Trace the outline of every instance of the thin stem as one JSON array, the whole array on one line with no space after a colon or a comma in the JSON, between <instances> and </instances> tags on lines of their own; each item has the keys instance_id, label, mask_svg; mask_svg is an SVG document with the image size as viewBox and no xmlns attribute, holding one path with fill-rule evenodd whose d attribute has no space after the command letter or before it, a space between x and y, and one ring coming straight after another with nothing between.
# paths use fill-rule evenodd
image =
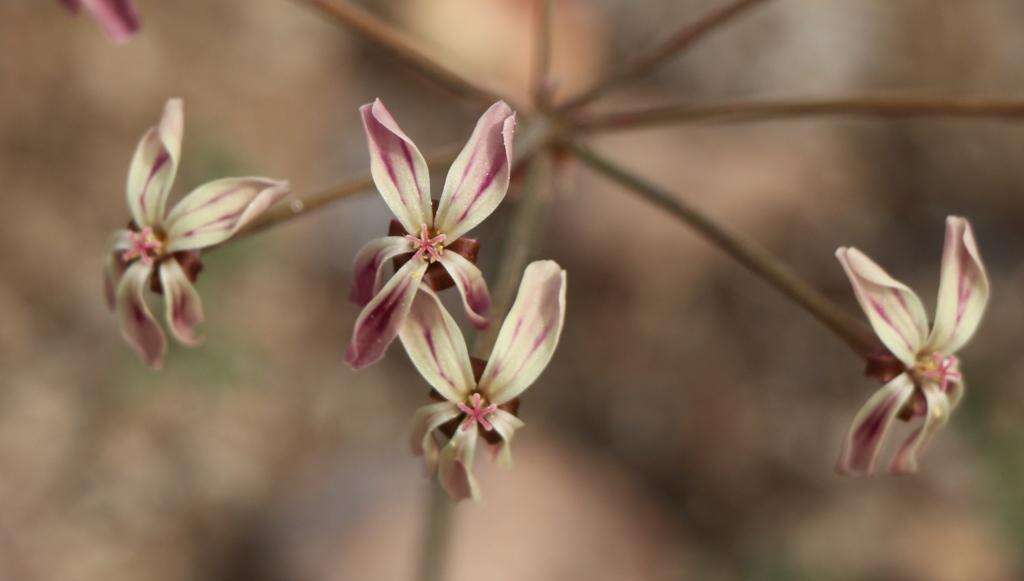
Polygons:
<instances>
[{"instance_id":1,"label":"thin stem","mask_svg":"<svg viewBox=\"0 0 1024 581\"><path fill-rule=\"evenodd\" d=\"M414 40L391 25L363 8L347 0L292 0L297 3L311 7L327 17L351 30L366 40L379 46L405 62L414 69L453 93L465 98L487 104L503 99L511 104L510 99L502 96L487 88L484 84L455 71L431 55Z\"/></svg>"},{"instance_id":2,"label":"thin stem","mask_svg":"<svg viewBox=\"0 0 1024 581\"><path fill-rule=\"evenodd\" d=\"M535 0L536 18L533 47L534 51L531 87L532 98L537 108L543 111L547 109L552 88L550 82L550 68L551 62L553 2L549 0Z\"/></svg>"},{"instance_id":3,"label":"thin stem","mask_svg":"<svg viewBox=\"0 0 1024 581\"><path fill-rule=\"evenodd\" d=\"M743 122L825 115L887 117L933 117L1008 118L1024 117L1024 101L972 98L945 98L937 99L906 97L853 97L827 100L802 100L767 102L753 101L706 105L677 104L615 112L577 120L577 128L586 131L618 131L704 121Z\"/></svg>"},{"instance_id":4,"label":"thin stem","mask_svg":"<svg viewBox=\"0 0 1024 581\"><path fill-rule=\"evenodd\" d=\"M559 111L566 111L584 106L616 86L646 75L715 30L732 20L733 18L762 3L767 0L734 0L733 2L710 12L695 22L685 25L663 42L640 56L590 89L559 106Z\"/></svg>"},{"instance_id":5,"label":"thin stem","mask_svg":"<svg viewBox=\"0 0 1024 581\"><path fill-rule=\"evenodd\" d=\"M865 357L877 349L878 343L870 329L859 319L852 317L843 309L818 292L767 250L755 242L724 228L702 212L680 200L673 194L629 172L583 145L573 142L565 144L580 160L686 224L758 276L764 279L781 291L837 335L858 354Z\"/></svg>"},{"instance_id":6,"label":"thin stem","mask_svg":"<svg viewBox=\"0 0 1024 581\"><path fill-rule=\"evenodd\" d=\"M452 516L453 503L437 480L432 478L427 506L426 518L418 578L421 581L440 581L444 576L444 571L447 560L448 549L452 535Z\"/></svg>"}]
</instances>

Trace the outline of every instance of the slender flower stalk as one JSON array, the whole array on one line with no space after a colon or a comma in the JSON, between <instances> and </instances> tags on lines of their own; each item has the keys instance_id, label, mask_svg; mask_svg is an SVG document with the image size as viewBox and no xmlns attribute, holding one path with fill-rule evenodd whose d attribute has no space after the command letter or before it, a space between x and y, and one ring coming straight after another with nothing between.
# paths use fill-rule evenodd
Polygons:
<instances>
[{"instance_id":1,"label":"slender flower stalk","mask_svg":"<svg viewBox=\"0 0 1024 581\"><path fill-rule=\"evenodd\" d=\"M534 104L540 111L546 111L550 102L551 93L553 88L550 77L550 70L552 54L552 34L553 0L534 0L536 15L536 23L534 29L534 34L531 79L531 96Z\"/></svg>"},{"instance_id":2,"label":"slender flower stalk","mask_svg":"<svg viewBox=\"0 0 1024 581\"><path fill-rule=\"evenodd\" d=\"M112 41L119 44L124 43L131 39L140 28L140 22L132 0L59 0L72 12L77 13L84 7L101 26Z\"/></svg>"}]
</instances>

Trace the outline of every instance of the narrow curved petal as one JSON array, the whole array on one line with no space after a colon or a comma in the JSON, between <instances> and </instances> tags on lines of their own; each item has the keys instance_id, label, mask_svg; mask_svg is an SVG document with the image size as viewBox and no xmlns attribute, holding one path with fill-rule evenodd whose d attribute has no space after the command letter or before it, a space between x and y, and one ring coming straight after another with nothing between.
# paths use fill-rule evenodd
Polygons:
<instances>
[{"instance_id":1,"label":"narrow curved petal","mask_svg":"<svg viewBox=\"0 0 1024 581\"><path fill-rule=\"evenodd\" d=\"M479 487L472 471L478 436L478 425L474 423L465 429L459 428L451 439L441 452L439 462L439 479L442 486L452 499L456 501L470 498L476 501L480 498Z\"/></svg>"},{"instance_id":2,"label":"narrow curved petal","mask_svg":"<svg viewBox=\"0 0 1024 581\"><path fill-rule=\"evenodd\" d=\"M482 115L466 145L450 167L439 204L435 224L438 231L446 234L449 242L458 238L476 226L489 216L505 197L510 181L512 157L512 145L516 121L514 112L506 103L499 101L493 105Z\"/></svg>"},{"instance_id":3,"label":"narrow curved petal","mask_svg":"<svg viewBox=\"0 0 1024 581\"><path fill-rule=\"evenodd\" d=\"M433 226L428 166L418 148L402 130L381 101L377 99L372 103L359 107L369 147L372 177L383 199L409 234L418 234L422 225Z\"/></svg>"},{"instance_id":4,"label":"narrow curved petal","mask_svg":"<svg viewBox=\"0 0 1024 581\"><path fill-rule=\"evenodd\" d=\"M168 326L175 338L180 342L189 346L194 346L200 343L201 339L196 335L195 329L204 319L203 310L200 296L177 260L173 258L161 262L159 269L159 274L165 300L165 308Z\"/></svg>"},{"instance_id":5,"label":"narrow curved petal","mask_svg":"<svg viewBox=\"0 0 1024 581\"><path fill-rule=\"evenodd\" d=\"M128 204L135 222L141 227L149 226L154 227L160 225L164 216L167 197L175 177L180 157L181 142L183 133L183 101L179 98L167 100L161 120L158 125L148 130L138 145L129 170L126 189Z\"/></svg>"},{"instance_id":6,"label":"narrow curved petal","mask_svg":"<svg viewBox=\"0 0 1024 581\"><path fill-rule=\"evenodd\" d=\"M923 390L927 403L927 411L923 424L910 435L894 456L889 467L890 472L896 474L907 474L916 472L918 468L918 454L923 451L938 430L946 424L951 411L951 403L949 398L935 385L926 384Z\"/></svg>"},{"instance_id":7,"label":"narrow curved petal","mask_svg":"<svg viewBox=\"0 0 1024 581\"><path fill-rule=\"evenodd\" d=\"M890 276L887 272L856 248L839 248L835 253L850 281L858 301L866 314L877 335L894 356L909 367L915 363L917 354L924 345L928 332L927 319L921 301L910 288Z\"/></svg>"},{"instance_id":8,"label":"narrow curved petal","mask_svg":"<svg viewBox=\"0 0 1024 581\"><path fill-rule=\"evenodd\" d=\"M537 261L529 265L525 270L516 300L502 326L490 358L479 383L479 388L491 403L500 405L515 398L532 384L548 364L557 345L564 322L566 295L566 273L555 261Z\"/></svg>"},{"instance_id":9,"label":"narrow curved petal","mask_svg":"<svg viewBox=\"0 0 1024 581\"><path fill-rule=\"evenodd\" d=\"M77 9L78 4L84 6L101 25L110 39L117 43L123 43L129 40L140 28L139 18L131 0L75 0L71 2L64 0L66 4Z\"/></svg>"},{"instance_id":10,"label":"narrow curved petal","mask_svg":"<svg viewBox=\"0 0 1024 581\"><path fill-rule=\"evenodd\" d=\"M123 229L117 231L112 235L104 266L104 293L109 309L115 309L116 292L119 281L125 269L124 263L120 259L120 255L131 247L130 230Z\"/></svg>"},{"instance_id":11,"label":"narrow curved petal","mask_svg":"<svg viewBox=\"0 0 1024 581\"><path fill-rule=\"evenodd\" d=\"M491 306L491 300L486 282L479 268L464 257L454 252L446 252L442 254L439 261L451 276L461 296L465 311L472 324L478 329L485 329L489 323L488 316Z\"/></svg>"},{"instance_id":12,"label":"narrow curved petal","mask_svg":"<svg viewBox=\"0 0 1024 581\"><path fill-rule=\"evenodd\" d=\"M451 315L446 311L435 293L424 286L415 295L409 312L399 330L399 337L410 359L421 374L440 395L452 402L462 402L476 386L467 347L461 331Z\"/></svg>"},{"instance_id":13,"label":"narrow curved petal","mask_svg":"<svg viewBox=\"0 0 1024 581\"><path fill-rule=\"evenodd\" d=\"M947 220L947 225L942 262L940 284L934 325L928 343L931 350L948 354L956 352L973 336L983 316L989 297L990 290L988 278L969 222L962 217L950 216Z\"/></svg>"},{"instance_id":14,"label":"narrow curved petal","mask_svg":"<svg viewBox=\"0 0 1024 581\"><path fill-rule=\"evenodd\" d=\"M421 280L428 266L427 262L420 260L410 260L394 274L377 295L364 307L355 324L352 337L346 352L346 360L353 369L360 369L375 362L383 356L387 348L396 337L402 324L408 315Z\"/></svg>"},{"instance_id":15,"label":"narrow curved petal","mask_svg":"<svg viewBox=\"0 0 1024 581\"><path fill-rule=\"evenodd\" d=\"M139 354L145 363L155 369L161 368L166 345L166 341L163 333L145 302L143 294L148 285L149 278L152 273L152 266L138 261L130 266L121 278L116 295L116 312L123 337Z\"/></svg>"},{"instance_id":16,"label":"narrow curved petal","mask_svg":"<svg viewBox=\"0 0 1024 581\"><path fill-rule=\"evenodd\" d=\"M837 467L837 473L844 475L870 475L874 473L875 461L885 437L898 413L914 392L914 384L910 376L904 372L875 393L860 410L854 419L845 441Z\"/></svg>"},{"instance_id":17,"label":"narrow curved petal","mask_svg":"<svg viewBox=\"0 0 1024 581\"><path fill-rule=\"evenodd\" d=\"M368 304L381 288L382 267L389 260L395 257L412 251L412 244L404 238L399 236L389 236L372 240L361 248L355 258L353 268L353 283L349 297L350 301L361 306Z\"/></svg>"},{"instance_id":18,"label":"narrow curved petal","mask_svg":"<svg viewBox=\"0 0 1024 581\"><path fill-rule=\"evenodd\" d=\"M165 227L168 238L167 252L201 249L220 243L229 238L289 192L289 183L261 177L222 178L200 186L181 200L168 214Z\"/></svg>"},{"instance_id":19,"label":"narrow curved petal","mask_svg":"<svg viewBox=\"0 0 1024 581\"><path fill-rule=\"evenodd\" d=\"M456 418L460 413L456 405L450 402L440 402L420 407L415 413L413 419L413 427L410 439L410 445L412 453L417 456L424 456L427 475L432 475L436 472L440 448L433 432L446 423Z\"/></svg>"},{"instance_id":20,"label":"narrow curved petal","mask_svg":"<svg viewBox=\"0 0 1024 581\"><path fill-rule=\"evenodd\" d=\"M511 447L512 438L517 430L525 425L518 417L502 409L498 409L492 414L488 418L494 429L501 436L501 440L497 457L499 465L505 468L511 468L512 464Z\"/></svg>"}]
</instances>

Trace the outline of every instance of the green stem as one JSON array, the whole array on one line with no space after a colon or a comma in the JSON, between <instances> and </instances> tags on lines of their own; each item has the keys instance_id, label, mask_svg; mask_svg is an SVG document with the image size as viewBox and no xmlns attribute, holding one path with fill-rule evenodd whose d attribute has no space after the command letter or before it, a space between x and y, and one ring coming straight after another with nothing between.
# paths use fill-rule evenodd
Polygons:
<instances>
[{"instance_id":1,"label":"green stem","mask_svg":"<svg viewBox=\"0 0 1024 581\"><path fill-rule=\"evenodd\" d=\"M452 535L453 503L436 479L431 480L426 518L418 578L421 581L441 581L444 577L444 571Z\"/></svg>"}]
</instances>

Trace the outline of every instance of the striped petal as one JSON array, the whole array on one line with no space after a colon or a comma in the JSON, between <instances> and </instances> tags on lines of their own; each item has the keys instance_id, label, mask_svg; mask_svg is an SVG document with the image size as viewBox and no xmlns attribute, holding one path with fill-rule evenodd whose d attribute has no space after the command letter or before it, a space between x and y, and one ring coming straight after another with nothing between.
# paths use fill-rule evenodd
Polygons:
<instances>
[{"instance_id":1,"label":"striped petal","mask_svg":"<svg viewBox=\"0 0 1024 581\"><path fill-rule=\"evenodd\" d=\"M566 295L566 273L555 261L537 261L529 265L525 270L516 300L502 326L490 358L479 382L479 389L492 404L501 405L515 398L532 384L548 364L557 345L564 322Z\"/></svg>"},{"instance_id":2,"label":"striped petal","mask_svg":"<svg viewBox=\"0 0 1024 581\"><path fill-rule=\"evenodd\" d=\"M201 339L195 334L195 329L204 319L202 304L198 293L177 260L173 258L161 262L159 269L159 274L165 300L165 308L168 326L175 338L180 342L189 346L194 346L200 343Z\"/></svg>"},{"instance_id":3,"label":"striped petal","mask_svg":"<svg viewBox=\"0 0 1024 581\"><path fill-rule=\"evenodd\" d=\"M962 217L949 216L947 224L935 321L928 343L930 350L948 354L954 353L970 340L982 319L989 297L990 290L988 278L969 222Z\"/></svg>"},{"instance_id":4,"label":"striped petal","mask_svg":"<svg viewBox=\"0 0 1024 581\"><path fill-rule=\"evenodd\" d=\"M511 468L512 464L511 448L511 444L515 431L526 425L518 417L502 409L498 409L492 414L488 418L494 429L501 437L497 458L499 465L505 468Z\"/></svg>"},{"instance_id":5,"label":"striped petal","mask_svg":"<svg viewBox=\"0 0 1024 581\"><path fill-rule=\"evenodd\" d=\"M512 157L512 144L515 127L515 114L506 103L499 101L490 107L480 118L468 142L453 163L447 175L435 222L438 231L446 234L449 242L458 238L476 226L489 216L505 197L510 181Z\"/></svg>"},{"instance_id":6,"label":"striped petal","mask_svg":"<svg viewBox=\"0 0 1024 581\"><path fill-rule=\"evenodd\" d=\"M479 268L464 257L454 252L444 252L439 261L445 268L453 280L461 296L465 311L472 324L478 329L485 329L489 323L488 316L491 305L491 301L486 282Z\"/></svg>"},{"instance_id":7,"label":"striped petal","mask_svg":"<svg viewBox=\"0 0 1024 581\"><path fill-rule=\"evenodd\" d=\"M478 428L475 422L464 429L458 428L455 434L441 452L439 462L439 479L442 486L452 499L456 501L470 498L476 501L480 499L479 487L472 471L478 436Z\"/></svg>"},{"instance_id":8,"label":"striped petal","mask_svg":"<svg viewBox=\"0 0 1024 581\"><path fill-rule=\"evenodd\" d=\"M349 297L350 301L361 306L368 304L381 288L382 267L389 259L412 251L412 244L404 238L399 236L389 236L372 240L368 243L358 252L354 261L353 272L353 283Z\"/></svg>"},{"instance_id":9,"label":"striped petal","mask_svg":"<svg viewBox=\"0 0 1024 581\"><path fill-rule=\"evenodd\" d=\"M415 456L423 455L428 475L433 475L436 471L440 449L434 431L446 423L456 418L460 413L456 405L450 402L441 402L423 406L416 411L413 418L413 428L411 433L410 444L412 452Z\"/></svg>"},{"instance_id":10,"label":"striped petal","mask_svg":"<svg viewBox=\"0 0 1024 581\"><path fill-rule=\"evenodd\" d=\"M76 10L79 5L84 6L101 25L110 39L117 43L123 43L129 40L140 28L139 18L131 0L75 0L71 2L65 0L65 4Z\"/></svg>"},{"instance_id":11,"label":"striped petal","mask_svg":"<svg viewBox=\"0 0 1024 581\"><path fill-rule=\"evenodd\" d=\"M121 254L131 247L131 232L126 229L115 231L111 238L104 266L104 293L109 308L114 310L116 301L116 292L119 281L125 269L125 265L120 259Z\"/></svg>"},{"instance_id":12,"label":"striped petal","mask_svg":"<svg viewBox=\"0 0 1024 581\"><path fill-rule=\"evenodd\" d=\"M424 286L415 295L409 313L400 327L399 336L411 361L426 380L440 395L452 402L462 402L476 386L466 344L461 331L451 315L445 310L436 294Z\"/></svg>"},{"instance_id":13,"label":"striped petal","mask_svg":"<svg viewBox=\"0 0 1024 581\"><path fill-rule=\"evenodd\" d=\"M186 196L173 208L167 217L165 229L168 237L167 252L173 252L205 248L219 243L231 237L247 224L288 193L289 189L288 182L259 177L225 178L202 185Z\"/></svg>"},{"instance_id":14,"label":"striped petal","mask_svg":"<svg viewBox=\"0 0 1024 581\"><path fill-rule=\"evenodd\" d=\"M360 111L369 147L372 177L383 199L408 233L418 235L422 225L433 226L428 167L421 153L412 141L400 128L380 99L361 107Z\"/></svg>"},{"instance_id":15,"label":"striped petal","mask_svg":"<svg viewBox=\"0 0 1024 581\"><path fill-rule=\"evenodd\" d=\"M166 341L163 333L145 302L143 293L147 287L152 271L152 266L136 260L126 271L120 281L116 294L116 312L123 337L138 353L145 363L155 369L161 368L166 345Z\"/></svg>"},{"instance_id":16,"label":"striped petal","mask_svg":"<svg viewBox=\"0 0 1024 581\"><path fill-rule=\"evenodd\" d=\"M924 423L909 436L894 456L889 467L890 472L896 474L907 474L916 472L918 468L918 454L923 451L938 430L946 424L951 411L951 402L949 397L937 386L933 384L926 384L923 389L927 404L927 412L925 416Z\"/></svg>"},{"instance_id":17,"label":"striped petal","mask_svg":"<svg viewBox=\"0 0 1024 581\"><path fill-rule=\"evenodd\" d=\"M914 390L913 379L904 372L875 393L860 410L854 419L845 441L837 467L837 473L844 475L870 475L874 473L875 461L885 437L900 410L913 394Z\"/></svg>"},{"instance_id":18,"label":"striped petal","mask_svg":"<svg viewBox=\"0 0 1024 581\"><path fill-rule=\"evenodd\" d=\"M877 335L894 356L909 367L915 363L918 353L924 345L928 334L927 319L921 301L910 288L893 278L872 260L855 248L838 248L836 255L847 274L859 303L866 314Z\"/></svg>"},{"instance_id":19,"label":"striped petal","mask_svg":"<svg viewBox=\"0 0 1024 581\"><path fill-rule=\"evenodd\" d=\"M397 335L402 324L408 315L421 280L428 266L427 261L417 260L410 260L394 274L381 290L364 308L357 319L351 340L346 353L346 360L351 367L359 369L371 364L380 359Z\"/></svg>"},{"instance_id":20,"label":"striped petal","mask_svg":"<svg viewBox=\"0 0 1024 581\"><path fill-rule=\"evenodd\" d=\"M136 224L140 227L155 227L160 225L164 216L167 197L175 177L180 157L181 142L183 133L183 101L178 98L167 100L161 120L158 125L148 130L137 147L129 171L126 190L128 204Z\"/></svg>"}]
</instances>

